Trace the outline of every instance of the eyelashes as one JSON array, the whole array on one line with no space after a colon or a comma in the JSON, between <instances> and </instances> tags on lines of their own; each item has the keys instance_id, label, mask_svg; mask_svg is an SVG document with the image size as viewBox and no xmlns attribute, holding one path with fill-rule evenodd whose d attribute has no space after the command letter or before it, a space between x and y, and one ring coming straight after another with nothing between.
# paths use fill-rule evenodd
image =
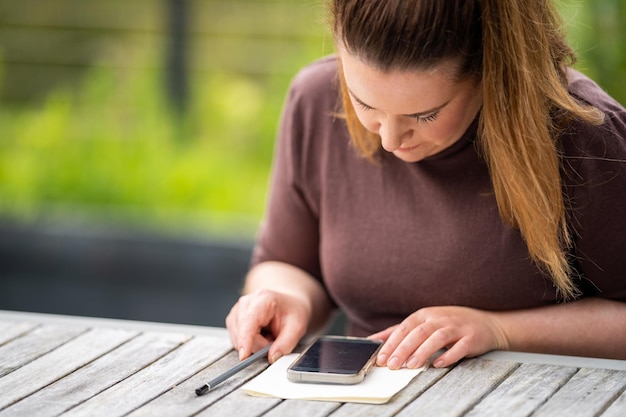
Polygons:
<instances>
[{"instance_id":1,"label":"eyelashes","mask_svg":"<svg viewBox=\"0 0 626 417\"><path fill-rule=\"evenodd\" d=\"M430 114L426 116L414 116L414 117L418 122L429 123L435 121L438 117L440 113L440 111L436 111L436 112Z\"/></svg>"},{"instance_id":2,"label":"eyelashes","mask_svg":"<svg viewBox=\"0 0 626 417\"><path fill-rule=\"evenodd\" d=\"M373 109L373 108L364 103L359 100L359 101L356 102L361 106L363 110L368 111Z\"/></svg>"},{"instance_id":3,"label":"eyelashes","mask_svg":"<svg viewBox=\"0 0 626 417\"><path fill-rule=\"evenodd\" d=\"M411 115L410 117L414 119L419 123L430 123L436 120L440 114L440 110L438 110L426 116L418 115ZM364 103L357 101L357 102L361 108L365 111L373 110L373 108Z\"/></svg>"}]
</instances>

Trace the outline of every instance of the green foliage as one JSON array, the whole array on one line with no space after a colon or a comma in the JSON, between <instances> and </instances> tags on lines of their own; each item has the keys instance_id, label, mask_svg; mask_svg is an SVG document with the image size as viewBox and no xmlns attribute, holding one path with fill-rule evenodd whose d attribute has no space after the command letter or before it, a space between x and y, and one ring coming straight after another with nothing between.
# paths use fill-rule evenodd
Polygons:
<instances>
[{"instance_id":1,"label":"green foliage","mask_svg":"<svg viewBox=\"0 0 626 417\"><path fill-rule=\"evenodd\" d=\"M203 65L221 61L246 67L250 61L260 68L280 67L281 71L262 76L214 69L193 71L190 85L191 99L186 114L181 118L170 108L163 91L164 75L156 63L164 47L152 44L152 49L144 51L145 44L132 45L120 44L120 50L107 53L124 56L125 66L96 66L78 82L56 88L39 104L21 108L0 102L0 215L28 220L57 213L105 219L112 216L133 222L176 228L188 223L195 228L199 224L219 233L241 232L249 235L253 233L263 213L275 133L288 81L302 64L329 52L329 40L313 29L300 28L305 33L291 39L283 34L274 46L264 49L254 42L241 49L236 48L237 36L224 37L225 46L214 46L213 53ZM626 70L626 51L623 47L626 36L626 6L622 0L560 2L571 42L580 55L579 69L588 74L622 103L626 102L626 92L622 80ZM274 21L295 26L296 18L286 13L282 20L272 13ZM254 32L251 25L260 20L253 16L242 29ZM314 7L310 5L299 9L303 18ZM207 6L230 7L228 3L201 3ZM237 21L234 12L224 14ZM267 35L265 46L275 35Z\"/></svg>"},{"instance_id":2,"label":"green foliage","mask_svg":"<svg viewBox=\"0 0 626 417\"><path fill-rule=\"evenodd\" d=\"M578 55L578 62L575 67L589 76L621 103L626 105L626 87L623 81L626 76L626 49L623 45L626 41L626 27L623 23L626 19L626 3L622 0L561 0L558 4L563 15L568 32L568 40Z\"/></svg>"},{"instance_id":3,"label":"green foliage","mask_svg":"<svg viewBox=\"0 0 626 417\"><path fill-rule=\"evenodd\" d=\"M169 108L162 94L162 74L154 70L134 71L98 69L91 71L77 90L61 89L49 95L43 104L36 108L17 109L3 108L0 115L3 131L0 143L0 210L9 215L31 218L61 207L80 208L79 211L120 214L133 220L177 222L188 219L189 213L204 213L205 221L210 221L212 214L223 221L219 213L237 213L255 223L263 211L274 136L283 97L276 89L285 90L288 78L272 83L262 83L241 75L215 73L193 81L194 100L187 115L180 118Z\"/></svg>"}]
</instances>

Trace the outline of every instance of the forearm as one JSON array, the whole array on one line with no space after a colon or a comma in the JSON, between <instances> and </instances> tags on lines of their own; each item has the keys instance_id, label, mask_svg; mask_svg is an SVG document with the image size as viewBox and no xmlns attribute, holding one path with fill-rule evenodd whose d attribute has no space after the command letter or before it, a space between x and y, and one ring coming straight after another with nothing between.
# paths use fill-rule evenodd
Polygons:
<instances>
[{"instance_id":1,"label":"forearm","mask_svg":"<svg viewBox=\"0 0 626 417\"><path fill-rule=\"evenodd\" d=\"M310 319L308 325L308 334L319 332L326 325L334 308L325 290L319 281L301 269L285 263L271 261L261 263L253 267L247 275L243 293L248 294L260 289L266 289L287 294L296 297L305 303L310 312Z\"/></svg>"},{"instance_id":2,"label":"forearm","mask_svg":"<svg viewBox=\"0 0 626 417\"><path fill-rule=\"evenodd\" d=\"M509 350L610 358L617 359L626 359L626 303L597 298L590 298L572 302L534 309L494 313L493 316L502 336L502 347Z\"/></svg>"}]
</instances>

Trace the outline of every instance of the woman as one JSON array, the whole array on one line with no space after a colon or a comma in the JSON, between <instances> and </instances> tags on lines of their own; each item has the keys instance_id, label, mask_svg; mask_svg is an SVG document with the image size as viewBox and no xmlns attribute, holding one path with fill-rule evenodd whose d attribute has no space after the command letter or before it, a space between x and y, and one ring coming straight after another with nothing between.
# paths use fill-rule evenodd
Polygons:
<instances>
[{"instance_id":1,"label":"woman","mask_svg":"<svg viewBox=\"0 0 626 417\"><path fill-rule=\"evenodd\" d=\"M337 306L347 314L350 334L386 340L376 362L393 369L420 366L442 348L447 349L432 365L443 368L465 357L500 349L605 357L626 359L626 187L626 110L588 79L569 68L574 56L564 41L553 5L547 0L454 0L334 0L330 6L338 57L321 60L304 69L294 80L284 112L275 159L268 209L242 296L226 319L228 330L241 359L274 339L269 357L272 362L293 349L302 336L320 331Z\"/></svg>"}]
</instances>

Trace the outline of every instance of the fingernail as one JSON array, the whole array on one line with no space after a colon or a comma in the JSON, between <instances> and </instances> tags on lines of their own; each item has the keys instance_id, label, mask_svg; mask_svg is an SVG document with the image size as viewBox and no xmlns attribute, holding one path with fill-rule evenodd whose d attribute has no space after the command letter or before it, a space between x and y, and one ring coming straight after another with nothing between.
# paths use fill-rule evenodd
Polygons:
<instances>
[{"instance_id":1,"label":"fingernail","mask_svg":"<svg viewBox=\"0 0 626 417\"><path fill-rule=\"evenodd\" d=\"M400 367L400 361L397 357L393 357L389 360L388 365L388 367L391 369L399 369Z\"/></svg>"},{"instance_id":2,"label":"fingernail","mask_svg":"<svg viewBox=\"0 0 626 417\"><path fill-rule=\"evenodd\" d=\"M444 364L443 360L436 360L433 364L434 367L439 368L444 366Z\"/></svg>"},{"instance_id":3,"label":"fingernail","mask_svg":"<svg viewBox=\"0 0 626 417\"><path fill-rule=\"evenodd\" d=\"M238 354L239 352L239 360L242 360L244 357L244 348L240 348Z\"/></svg>"},{"instance_id":4,"label":"fingernail","mask_svg":"<svg viewBox=\"0 0 626 417\"><path fill-rule=\"evenodd\" d=\"M377 365L380 366L384 366L386 363L387 359L387 355L383 353L384 354L379 354L377 360Z\"/></svg>"},{"instance_id":5,"label":"fingernail","mask_svg":"<svg viewBox=\"0 0 626 417\"><path fill-rule=\"evenodd\" d=\"M418 367L419 366L419 362L418 358L414 357L411 357L407 363L407 367L411 369L414 369Z\"/></svg>"},{"instance_id":6,"label":"fingernail","mask_svg":"<svg viewBox=\"0 0 626 417\"><path fill-rule=\"evenodd\" d=\"M276 361L282 357L282 353L277 351L272 356L270 361L271 363L275 363Z\"/></svg>"}]
</instances>

